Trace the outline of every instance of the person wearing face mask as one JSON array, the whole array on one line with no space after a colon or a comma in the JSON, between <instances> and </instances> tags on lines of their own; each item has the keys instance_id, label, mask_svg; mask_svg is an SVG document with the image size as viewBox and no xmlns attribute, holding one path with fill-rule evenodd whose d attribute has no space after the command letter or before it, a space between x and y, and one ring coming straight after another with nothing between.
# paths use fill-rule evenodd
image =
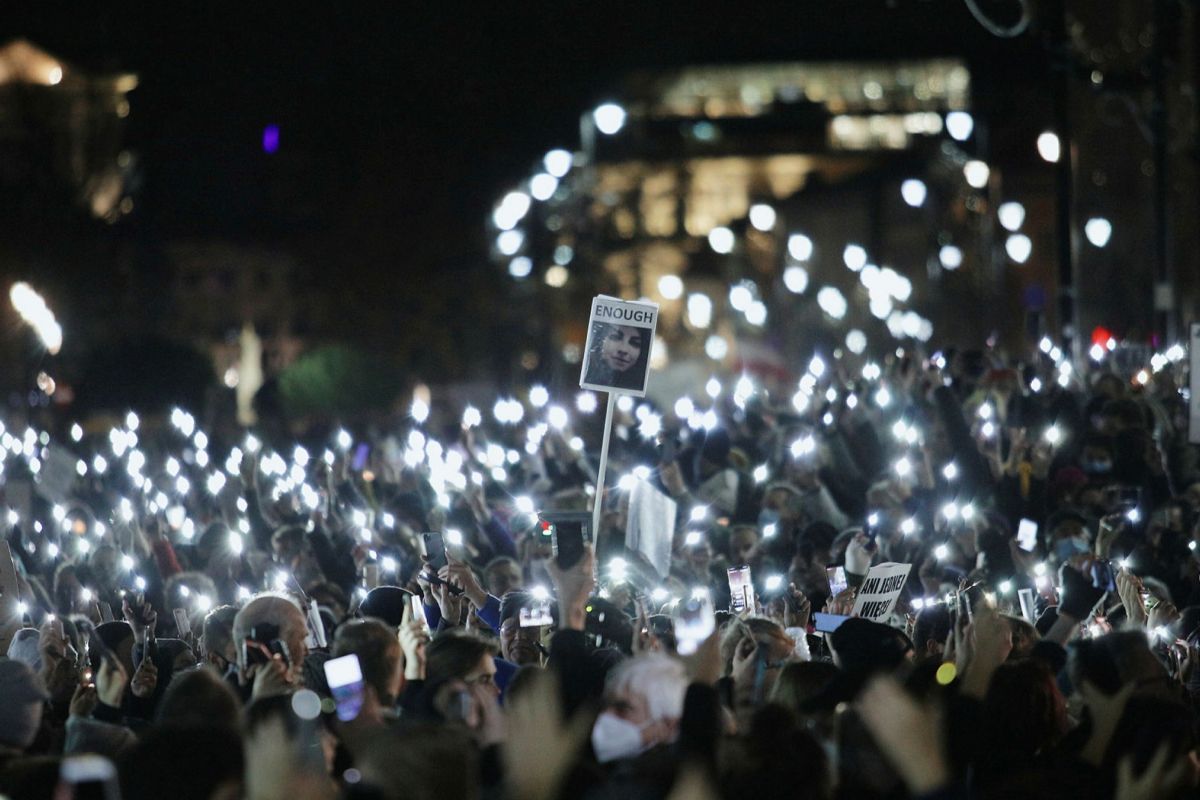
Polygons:
<instances>
[{"instance_id":1,"label":"person wearing face mask","mask_svg":"<svg viewBox=\"0 0 1200 800\"><path fill-rule=\"evenodd\" d=\"M592 730L591 742L597 759L602 765L636 757L660 745L671 743L676 737L689 681L682 663L663 654L649 653L623 662L610 673L605 690L605 708L597 718Z\"/></svg>"},{"instance_id":2,"label":"person wearing face mask","mask_svg":"<svg viewBox=\"0 0 1200 800\"><path fill-rule=\"evenodd\" d=\"M1080 513L1069 510L1060 510L1049 517L1046 526L1050 550L1056 563L1064 563L1074 556L1091 553L1091 539L1086 527L1087 521Z\"/></svg>"}]
</instances>

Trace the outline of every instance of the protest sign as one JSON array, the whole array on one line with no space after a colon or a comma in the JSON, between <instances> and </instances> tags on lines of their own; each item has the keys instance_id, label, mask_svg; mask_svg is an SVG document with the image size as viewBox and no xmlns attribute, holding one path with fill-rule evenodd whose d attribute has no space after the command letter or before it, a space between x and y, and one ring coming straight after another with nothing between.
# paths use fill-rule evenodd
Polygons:
<instances>
[{"instance_id":1,"label":"protest sign","mask_svg":"<svg viewBox=\"0 0 1200 800\"><path fill-rule=\"evenodd\" d=\"M627 301L601 295L593 298L580 382L581 387L613 393L623 393L641 397L645 395L651 348L658 315L658 306L650 303Z\"/></svg>"},{"instance_id":2,"label":"protest sign","mask_svg":"<svg viewBox=\"0 0 1200 800\"><path fill-rule=\"evenodd\" d=\"M641 553L654 568L661 579L666 579L670 571L671 557L671 547L677 508L676 502L658 490L647 481L639 479L630 494L625 546L630 550Z\"/></svg>"},{"instance_id":3,"label":"protest sign","mask_svg":"<svg viewBox=\"0 0 1200 800\"><path fill-rule=\"evenodd\" d=\"M911 564L887 562L871 567L858 592L851 615L883 623L891 614L912 568Z\"/></svg>"}]
</instances>

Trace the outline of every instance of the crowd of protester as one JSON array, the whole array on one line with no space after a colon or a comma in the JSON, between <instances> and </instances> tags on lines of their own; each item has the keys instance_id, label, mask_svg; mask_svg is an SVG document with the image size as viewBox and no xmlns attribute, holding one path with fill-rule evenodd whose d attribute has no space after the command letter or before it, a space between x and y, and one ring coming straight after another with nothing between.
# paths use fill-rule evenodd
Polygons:
<instances>
[{"instance_id":1,"label":"crowd of protester","mask_svg":"<svg viewBox=\"0 0 1200 800\"><path fill-rule=\"evenodd\" d=\"M393 417L346 428L315 425L293 435L205 431L187 411L104 420L10 419L2 434L5 532L13 569L0 562L0 793L16 798L90 797L97 779L126 798L602 798L1166 797L1192 795L1200 783L1195 698L1200 688L1200 458L1188 439L1188 406L1178 351L1129 366L1103 347L1079 363L1046 342L1025 359L988 350L892 353L878 364L841 352L814 355L799 379L736 377L665 407L624 395L616 406L606 487L594 487L604 406L593 393L535 387L484 412L418 398ZM630 495L644 481L677 503L667 574L625 546ZM893 613L881 622L852 615L856 592L872 564L913 565ZM601 524L575 563L561 563L540 512L588 510L602 498ZM362 685L348 694L330 686L325 663L356 655ZM727 569L749 566L756 597L735 613ZM714 611L711 636L685 643L682 608ZM427 532L443 534L445 566L426 552ZM814 611L849 618L819 632ZM849 586L830 589L840 566Z\"/></svg>"}]
</instances>

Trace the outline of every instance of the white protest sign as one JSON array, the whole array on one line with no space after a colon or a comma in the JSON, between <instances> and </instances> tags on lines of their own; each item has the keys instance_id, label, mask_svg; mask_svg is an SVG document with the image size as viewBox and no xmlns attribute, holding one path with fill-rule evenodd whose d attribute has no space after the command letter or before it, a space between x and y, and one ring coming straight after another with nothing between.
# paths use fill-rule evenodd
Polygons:
<instances>
[{"instance_id":1,"label":"white protest sign","mask_svg":"<svg viewBox=\"0 0 1200 800\"><path fill-rule=\"evenodd\" d=\"M645 395L649 368L649 358L658 316L658 305L650 303L630 301L599 295L593 299L584 354L580 383L580 387L614 393L630 394L640 397Z\"/></svg>"},{"instance_id":2,"label":"white protest sign","mask_svg":"<svg viewBox=\"0 0 1200 800\"><path fill-rule=\"evenodd\" d=\"M885 622L892 612L912 568L911 564L887 562L871 567L858 591L851 615L878 622Z\"/></svg>"},{"instance_id":3,"label":"white protest sign","mask_svg":"<svg viewBox=\"0 0 1200 800\"><path fill-rule=\"evenodd\" d=\"M638 480L630 494L625 546L630 550L642 553L660 576L664 580L669 574L671 562L671 546L675 524L677 503L644 480Z\"/></svg>"},{"instance_id":4,"label":"white protest sign","mask_svg":"<svg viewBox=\"0 0 1200 800\"><path fill-rule=\"evenodd\" d=\"M1200 444L1200 323L1190 324L1189 335L1190 374L1189 399L1189 444Z\"/></svg>"}]
</instances>

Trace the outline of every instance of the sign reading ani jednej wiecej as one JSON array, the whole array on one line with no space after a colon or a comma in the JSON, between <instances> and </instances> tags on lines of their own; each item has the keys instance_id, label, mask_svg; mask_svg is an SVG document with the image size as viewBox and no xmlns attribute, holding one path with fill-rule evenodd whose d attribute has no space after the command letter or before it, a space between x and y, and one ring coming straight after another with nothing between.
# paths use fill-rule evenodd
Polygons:
<instances>
[{"instance_id":1,"label":"sign reading ani jednej wiecej","mask_svg":"<svg viewBox=\"0 0 1200 800\"><path fill-rule=\"evenodd\" d=\"M580 387L644 397L647 383L650 353L658 314L658 305L645 302L627 301L601 295L594 298L589 319L589 326L583 361Z\"/></svg>"}]
</instances>

